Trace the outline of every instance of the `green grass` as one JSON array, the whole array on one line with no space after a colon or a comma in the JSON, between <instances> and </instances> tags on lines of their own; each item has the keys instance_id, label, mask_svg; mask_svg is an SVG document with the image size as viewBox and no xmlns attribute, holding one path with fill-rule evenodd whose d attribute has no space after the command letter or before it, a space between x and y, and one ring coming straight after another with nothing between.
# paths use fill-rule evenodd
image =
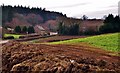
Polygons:
<instances>
[{"instance_id":1,"label":"green grass","mask_svg":"<svg viewBox=\"0 0 120 73\"><path fill-rule=\"evenodd\" d=\"M119 45L118 40L119 40L118 35L120 33L114 33L112 34L106 34L95 36L84 38L75 39L63 41L55 42L49 43L52 44L78 44L82 42L85 43L89 44L93 46L94 46L107 50L111 51L116 52L120 51L120 47L118 47L118 43Z\"/></svg>"},{"instance_id":2,"label":"green grass","mask_svg":"<svg viewBox=\"0 0 120 73\"><path fill-rule=\"evenodd\" d=\"M17 39L21 36L23 35L13 34L4 34L4 37L13 36L15 40L16 39Z\"/></svg>"}]
</instances>

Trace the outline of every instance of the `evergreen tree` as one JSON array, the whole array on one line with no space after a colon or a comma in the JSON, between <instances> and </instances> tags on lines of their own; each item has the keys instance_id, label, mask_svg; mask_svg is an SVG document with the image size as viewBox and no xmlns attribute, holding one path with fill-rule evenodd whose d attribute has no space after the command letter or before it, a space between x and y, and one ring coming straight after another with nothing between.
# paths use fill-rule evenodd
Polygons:
<instances>
[{"instance_id":1,"label":"evergreen tree","mask_svg":"<svg viewBox=\"0 0 120 73\"><path fill-rule=\"evenodd\" d=\"M99 29L100 33L110 33L119 32L120 30L120 20L119 16L117 16L114 18L115 17L111 14L109 14L107 18L106 16L106 19L104 21L104 25L102 25Z\"/></svg>"},{"instance_id":2,"label":"evergreen tree","mask_svg":"<svg viewBox=\"0 0 120 73\"><path fill-rule=\"evenodd\" d=\"M109 14L107 18L106 16L106 20L105 18L104 23L113 23L114 19L114 16L111 14Z\"/></svg>"},{"instance_id":3,"label":"evergreen tree","mask_svg":"<svg viewBox=\"0 0 120 73\"><path fill-rule=\"evenodd\" d=\"M28 29L27 28L25 25L22 30L23 33L26 33Z\"/></svg>"},{"instance_id":4,"label":"evergreen tree","mask_svg":"<svg viewBox=\"0 0 120 73\"><path fill-rule=\"evenodd\" d=\"M15 30L16 33L21 33L21 27L20 26L16 26L14 30Z\"/></svg>"},{"instance_id":5,"label":"evergreen tree","mask_svg":"<svg viewBox=\"0 0 120 73\"><path fill-rule=\"evenodd\" d=\"M62 26L63 22L60 22L58 25L58 34L62 34Z\"/></svg>"},{"instance_id":6,"label":"evergreen tree","mask_svg":"<svg viewBox=\"0 0 120 73\"><path fill-rule=\"evenodd\" d=\"M35 33L34 27L33 26L29 26L28 29L28 33L30 34L31 33Z\"/></svg>"},{"instance_id":7,"label":"evergreen tree","mask_svg":"<svg viewBox=\"0 0 120 73\"><path fill-rule=\"evenodd\" d=\"M79 31L79 25L75 23L76 24L71 25L69 29L69 35L78 35Z\"/></svg>"},{"instance_id":8,"label":"evergreen tree","mask_svg":"<svg viewBox=\"0 0 120 73\"><path fill-rule=\"evenodd\" d=\"M63 35L78 35L79 33L79 24L74 24L74 23L68 26L69 25L64 25L61 21L59 24L58 30L58 34Z\"/></svg>"},{"instance_id":9,"label":"evergreen tree","mask_svg":"<svg viewBox=\"0 0 120 73\"><path fill-rule=\"evenodd\" d=\"M73 28L74 32L74 35L78 35L79 33L79 24L76 24L75 22L74 26L74 30Z\"/></svg>"},{"instance_id":10,"label":"evergreen tree","mask_svg":"<svg viewBox=\"0 0 120 73\"><path fill-rule=\"evenodd\" d=\"M120 20L119 16L116 16L114 19L114 32L120 32Z\"/></svg>"}]
</instances>

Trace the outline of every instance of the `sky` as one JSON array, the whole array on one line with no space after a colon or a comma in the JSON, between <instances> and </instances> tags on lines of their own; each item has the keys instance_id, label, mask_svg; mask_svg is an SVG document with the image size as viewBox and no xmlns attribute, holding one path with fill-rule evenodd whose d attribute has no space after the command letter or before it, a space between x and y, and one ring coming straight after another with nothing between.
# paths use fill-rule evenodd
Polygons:
<instances>
[{"instance_id":1,"label":"sky","mask_svg":"<svg viewBox=\"0 0 120 73\"><path fill-rule=\"evenodd\" d=\"M87 15L89 19L90 18L101 18L105 15L111 14L118 15L118 3L120 0L2 0L1 2L0 0L0 5L4 4L5 5L12 5L12 6L16 5L20 5L34 7L39 7L46 8L46 10L61 12L64 14L65 14L69 17L80 18L84 15Z\"/></svg>"}]
</instances>

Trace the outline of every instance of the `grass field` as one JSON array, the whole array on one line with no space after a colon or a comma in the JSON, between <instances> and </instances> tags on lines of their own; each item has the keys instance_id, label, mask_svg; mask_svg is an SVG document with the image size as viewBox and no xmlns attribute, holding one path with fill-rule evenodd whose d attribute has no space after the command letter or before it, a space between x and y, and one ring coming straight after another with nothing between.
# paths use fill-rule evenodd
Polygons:
<instances>
[{"instance_id":1,"label":"grass field","mask_svg":"<svg viewBox=\"0 0 120 73\"><path fill-rule=\"evenodd\" d=\"M17 39L21 36L23 35L13 34L4 34L4 37L13 36L15 40L16 39Z\"/></svg>"},{"instance_id":2,"label":"grass field","mask_svg":"<svg viewBox=\"0 0 120 73\"><path fill-rule=\"evenodd\" d=\"M118 34L120 33L115 33L111 34L106 34L95 36L84 38L75 39L63 41L55 42L49 43L52 44L75 44L84 43L89 44L93 46L101 48L107 50L115 52L118 52L120 49L120 47L118 47L119 43L119 41Z\"/></svg>"}]
</instances>

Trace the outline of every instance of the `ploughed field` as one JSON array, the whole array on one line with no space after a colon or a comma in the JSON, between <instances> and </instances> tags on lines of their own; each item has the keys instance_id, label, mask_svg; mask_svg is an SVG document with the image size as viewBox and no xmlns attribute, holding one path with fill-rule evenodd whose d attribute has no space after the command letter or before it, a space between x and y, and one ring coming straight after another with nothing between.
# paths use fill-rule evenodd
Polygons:
<instances>
[{"instance_id":1,"label":"ploughed field","mask_svg":"<svg viewBox=\"0 0 120 73\"><path fill-rule=\"evenodd\" d=\"M7 43L2 45L2 70L3 72L16 71L14 72L24 71L24 73L27 72L37 72L35 73L42 72L60 73L79 73L84 72L86 73L95 72L95 71L100 73L101 72L113 72L120 73L120 64L119 59L120 61L120 56L116 56L111 54L114 52L110 52L94 47L90 46L86 46L86 44L73 45L69 44L49 44L31 43L26 43L14 41L10 41Z\"/></svg>"},{"instance_id":2,"label":"ploughed field","mask_svg":"<svg viewBox=\"0 0 120 73\"><path fill-rule=\"evenodd\" d=\"M42 38L30 41L30 42L35 43L40 43L53 42L61 41L73 39L81 38L85 38L87 36L54 36L50 37Z\"/></svg>"}]
</instances>

